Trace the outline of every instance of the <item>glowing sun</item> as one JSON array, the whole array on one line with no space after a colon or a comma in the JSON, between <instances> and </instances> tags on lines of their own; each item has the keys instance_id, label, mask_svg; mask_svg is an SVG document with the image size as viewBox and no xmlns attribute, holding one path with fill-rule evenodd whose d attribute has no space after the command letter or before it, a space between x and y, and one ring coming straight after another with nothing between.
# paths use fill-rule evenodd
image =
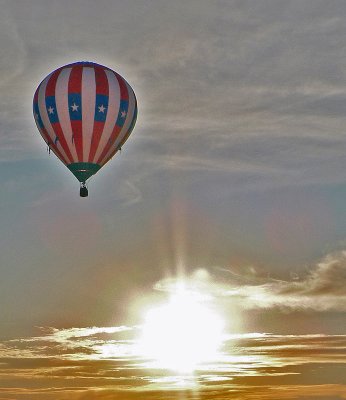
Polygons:
<instances>
[{"instance_id":1,"label":"glowing sun","mask_svg":"<svg viewBox=\"0 0 346 400\"><path fill-rule=\"evenodd\" d=\"M216 359L218 355L218 350L222 342L223 324L222 320L206 303L206 301L194 293L190 293L182 289L173 295L168 303L162 306L152 309L147 313L142 330L142 336L140 340L140 353L154 361L152 365L158 368L165 368L183 372L191 372L198 368L200 364Z\"/></svg>"}]
</instances>

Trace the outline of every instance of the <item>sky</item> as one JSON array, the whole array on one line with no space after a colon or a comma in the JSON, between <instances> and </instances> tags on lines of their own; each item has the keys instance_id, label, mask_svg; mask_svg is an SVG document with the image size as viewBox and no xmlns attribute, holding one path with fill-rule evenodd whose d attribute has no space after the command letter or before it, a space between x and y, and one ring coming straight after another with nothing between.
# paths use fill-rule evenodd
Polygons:
<instances>
[{"instance_id":1,"label":"sky","mask_svg":"<svg viewBox=\"0 0 346 400\"><path fill-rule=\"evenodd\" d=\"M254 399L346 400L346 155L346 3L341 0L126 0L59 0L0 0L0 333L0 400L131 399ZM32 117L32 97L39 83L54 69L83 59L105 65L121 74L133 88L138 102L138 120L124 148L89 181L89 198L80 198L78 181L58 159L48 152ZM138 350L147 311L167 302L181 285L222 317L225 326L217 357L195 366L194 371L172 371L169 366L148 361L152 356ZM184 333L188 337L188 321L177 320ZM174 345L168 333L163 330L167 348Z\"/></svg>"}]
</instances>

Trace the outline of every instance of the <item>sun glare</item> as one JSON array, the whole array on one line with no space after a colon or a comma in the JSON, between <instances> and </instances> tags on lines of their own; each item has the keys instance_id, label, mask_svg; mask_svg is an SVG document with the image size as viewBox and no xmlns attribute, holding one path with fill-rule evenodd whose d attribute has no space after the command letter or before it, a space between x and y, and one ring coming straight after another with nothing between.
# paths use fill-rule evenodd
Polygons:
<instances>
[{"instance_id":1,"label":"sun glare","mask_svg":"<svg viewBox=\"0 0 346 400\"><path fill-rule=\"evenodd\" d=\"M181 372L192 372L198 368L200 364L217 359L218 351L222 341L223 327L223 320L206 303L205 299L203 300L200 295L181 289L172 295L168 303L162 306L152 309L147 313L142 330L142 336L140 340L140 353L144 356L153 360L153 366L159 368L165 368L175 370Z\"/></svg>"}]
</instances>

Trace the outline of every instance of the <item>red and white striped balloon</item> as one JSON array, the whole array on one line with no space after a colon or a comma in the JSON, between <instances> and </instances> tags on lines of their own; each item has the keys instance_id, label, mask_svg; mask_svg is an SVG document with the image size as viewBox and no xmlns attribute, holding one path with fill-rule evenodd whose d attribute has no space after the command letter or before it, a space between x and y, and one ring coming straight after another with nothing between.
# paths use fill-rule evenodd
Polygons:
<instances>
[{"instance_id":1,"label":"red and white striped balloon","mask_svg":"<svg viewBox=\"0 0 346 400\"><path fill-rule=\"evenodd\" d=\"M105 66L90 62L79 62L69 64L55 70L42 81L35 92L33 106L34 117L39 131L49 147L56 155L73 173L81 183L85 183L87 179L98 171L106 162L110 160L126 141L134 127L137 116L137 104L134 92L128 83L119 74Z\"/></svg>"}]
</instances>

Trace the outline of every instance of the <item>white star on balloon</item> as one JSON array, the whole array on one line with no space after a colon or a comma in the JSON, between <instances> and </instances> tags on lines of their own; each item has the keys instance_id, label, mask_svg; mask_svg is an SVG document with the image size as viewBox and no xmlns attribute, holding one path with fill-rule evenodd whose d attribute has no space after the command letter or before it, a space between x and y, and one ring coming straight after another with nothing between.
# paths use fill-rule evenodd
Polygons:
<instances>
[{"instance_id":1,"label":"white star on balloon","mask_svg":"<svg viewBox=\"0 0 346 400\"><path fill-rule=\"evenodd\" d=\"M125 118L126 114L126 111L121 111L121 118Z\"/></svg>"},{"instance_id":2,"label":"white star on balloon","mask_svg":"<svg viewBox=\"0 0 346 400\"><path fill-rule=\"evenodd\" d=\"M105 108L103 104L100 106L98 106L99 112L100 112L104 113L106 109L106 106Z\"/></svg>"},{"instance_id":3,"label":"white star on balloon","mask_svg":"<svg viewBox=\"0 0 346 400\"><path fill-rule=\"evenodd\" d=\"M49 114L54 114L54 109L51 105L48 109Z\"/></svg>"},{"instance_id":4,"label":"white star on balloon","mask_svg":"<svg viewBox=\"0 0 346 400\"><path fill-rule=\"evenodd\" d=\"M79 105L76 105L75 103L71 106L72 110L73 111L78 111Z\"/></svg>"}]
</instances>

